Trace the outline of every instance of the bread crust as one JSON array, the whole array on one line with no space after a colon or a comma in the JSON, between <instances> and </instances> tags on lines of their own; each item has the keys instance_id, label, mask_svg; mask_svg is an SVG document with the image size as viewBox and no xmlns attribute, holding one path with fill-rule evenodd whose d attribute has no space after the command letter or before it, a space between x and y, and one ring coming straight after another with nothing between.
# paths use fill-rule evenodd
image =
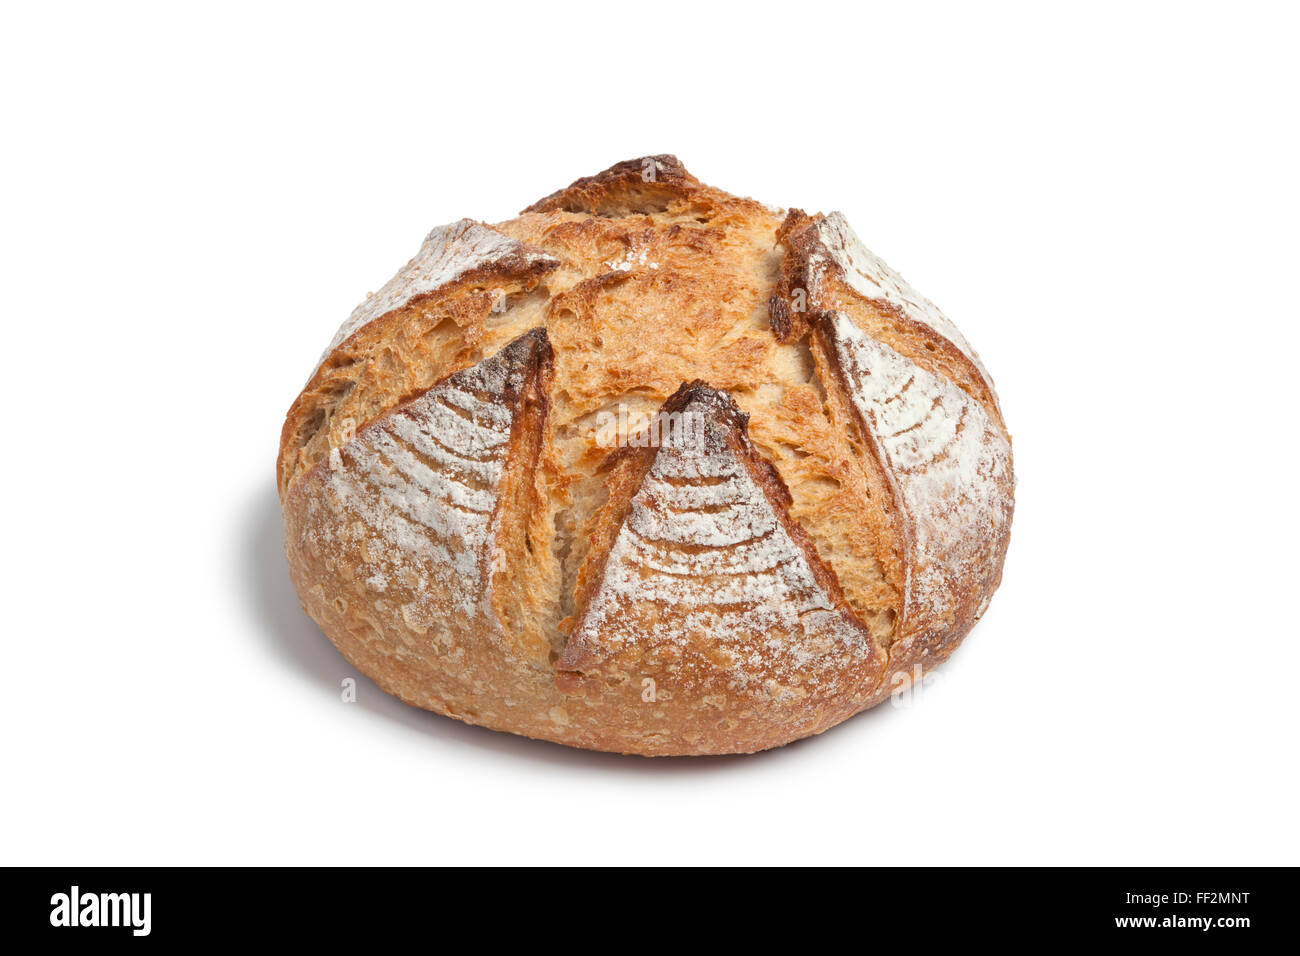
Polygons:
<instances>
[{"instance_id":1,"label":"bread crust","mask_svg":"<svg viewBox=\"0 0 1300 956\"><path fill-rule=\"evenodd\" d=\"M579 747L649 755L751 753L822 731L881 700L951 653L985 608L1000 579L1013 509L1010 444L990 377L955 326L864 247L839 215L785 214L701 184L670 155L630 160L570 184L495 227L465 219L432 232L416 258L345 323L285 420L277 468L290 569L305 610L357 668L406 702L469 722ZM630 408L645 420L613 445L600 439L603 421Z\"/></svg>"}]
</instances>

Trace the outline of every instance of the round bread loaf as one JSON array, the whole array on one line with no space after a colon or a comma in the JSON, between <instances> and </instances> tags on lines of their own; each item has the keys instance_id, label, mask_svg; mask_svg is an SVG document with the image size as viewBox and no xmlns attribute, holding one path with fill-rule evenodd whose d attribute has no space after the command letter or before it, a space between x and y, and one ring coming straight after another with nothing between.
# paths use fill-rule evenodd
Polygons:
<instances>
[{"instance_id":1,"label":"round bread loaf","mask_svg":"<svg viewBox=\"0 0 1300 956\"><path fill-rule=\"evenodd\" d=\"M1013 507L1012 449L990 378L973 349L939 310L861 244L842 216L779 210L702 185L671 155L623 162L536 202L515 219L490 226L467 219L432 230L413 260L344 323L286 417L277 467L289 565L304 608L353 665L401 700L466 722L579 747L649 755L750 753L821 732L901 689L947 657L979 618L1000 581Z\"/></svg>"}]
</instances>

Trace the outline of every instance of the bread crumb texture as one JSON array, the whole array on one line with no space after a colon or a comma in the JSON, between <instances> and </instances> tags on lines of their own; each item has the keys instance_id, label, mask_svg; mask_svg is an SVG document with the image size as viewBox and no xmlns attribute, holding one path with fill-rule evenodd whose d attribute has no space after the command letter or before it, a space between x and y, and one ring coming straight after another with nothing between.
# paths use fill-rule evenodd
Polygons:
<instances>
[{"instance_id":1,"label":"bread crumb texture","mask_svg":"<svg viewBox=\"0 0 1300 956\"><path fill-rule=\"evenodd\" d=\"M947 657L982 614L1000 580L1013 510L1012 449L991 380L974 350L945 316L861 243L842 216L782 212L701 184L670 155L627 161L559 190L505 223L458 222L432 230L415 258L345 321L285 419L277 467L290 569L305 610L356 667L406 702L475 724L580 747L648 755L747 753L815 734L876 703Z\"/></svg>"}]
</instances>

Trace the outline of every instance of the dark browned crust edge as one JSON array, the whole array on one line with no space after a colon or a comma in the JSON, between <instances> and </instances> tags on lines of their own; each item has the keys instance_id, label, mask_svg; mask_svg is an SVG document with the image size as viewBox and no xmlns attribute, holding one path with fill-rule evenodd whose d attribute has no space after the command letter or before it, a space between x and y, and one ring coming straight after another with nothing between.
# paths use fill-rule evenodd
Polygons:
<instances>
[{"instance_id":1,"label":"dark browned crust edge","mask_svg":"<svg viewBox=\"0 0 1300 956\"><path fill-rule=\"evenodd\" d=\"M768 302L771 330L780 344L789 345L803 337L808 331L807 312L811 305L807 302L810 286L808 271L809 254L815 241L809 227L815 220L800 209L790 209L776 234L776 244L784 249L777 284ZM804 303L796 302L797 290L803 290Z\"/></svg>"},{"instance_id":2,"label":"dark browned crust edge","mask_svg":"<svg viewBox=\"0 0 1300 956\"><path fill-rule=\"evenodd\" d=\"M689 173L677 158L670 154L657 154L620 162L595 175L581 178L525 208L522 214L558 211L612 217L665 211L674 200L682 198L701 188L699 181Z\"/></svg>"}]
</instances>

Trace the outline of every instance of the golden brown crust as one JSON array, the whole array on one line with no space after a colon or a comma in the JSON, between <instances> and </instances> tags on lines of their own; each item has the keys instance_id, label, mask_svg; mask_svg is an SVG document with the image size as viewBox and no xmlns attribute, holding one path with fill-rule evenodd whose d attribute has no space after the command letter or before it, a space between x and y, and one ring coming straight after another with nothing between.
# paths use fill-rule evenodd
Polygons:
<instances>
[{"instance_id":1,"label":"golden brown crust","mask_svg":"<svg viewBox=\"0 0 1300 956\"><path fill-rule=\"evenodd\" d=\"M306 610L355 665L404 701L471 722L581 747L650 755L749 752L819 732L886 696L917 662L927 668L952 651L997 586L1010 522L1010 460L1001 413L986 372L949 322L856 243L841 217L786 215L699 183L670 155L628 161L558 191L507 222L489 226L467 220L433 231L420 255L345 326L285 420L278 466L291 570ZM900 445L896 416L914 390L930 392L984 444L963 443L918 411L921 440ZM704 423L696 444L657 440L687 413ZM923 480L947 469L964 491L951 500L934 497ZM983 485L955 466L967 459L998 477ZM954 545L952 561L935 558L935 528ZM620 425L612 445L605 430L612 417Z\"/></svg>"}]
</instances>

